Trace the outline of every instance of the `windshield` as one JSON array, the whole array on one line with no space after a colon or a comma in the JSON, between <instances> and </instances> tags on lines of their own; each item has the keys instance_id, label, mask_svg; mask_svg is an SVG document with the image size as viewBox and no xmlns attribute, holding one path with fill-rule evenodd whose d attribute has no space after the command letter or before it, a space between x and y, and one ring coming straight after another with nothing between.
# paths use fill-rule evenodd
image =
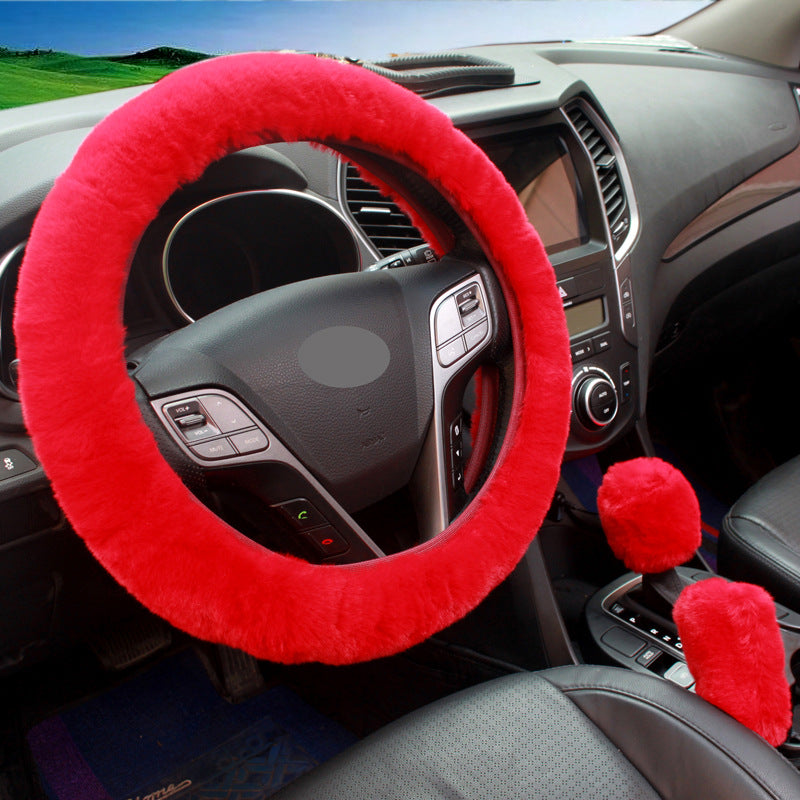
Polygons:
<instances>
[{"instance_id":1,"label":"windshield","mask_svg":"<svg viewBox=\"0 0 800 800\"><path fill-rule=\"evenodd\" d=\"M652 34L709 5L711 0L415 0L287 0L267 2L3 2L0 29L0 109L80 94L153 82L175 68L210 55L256 50L287 49L335 54L369 60L382 60L399 53L446 50L451 48L504 42L578 40Z\"/></svg>"}]
</instances>

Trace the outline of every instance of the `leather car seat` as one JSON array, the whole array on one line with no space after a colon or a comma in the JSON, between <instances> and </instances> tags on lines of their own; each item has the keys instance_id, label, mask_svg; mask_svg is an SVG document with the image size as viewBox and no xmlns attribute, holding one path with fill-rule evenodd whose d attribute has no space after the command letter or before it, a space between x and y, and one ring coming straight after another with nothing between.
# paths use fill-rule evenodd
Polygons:
<instances>
[{"instance_id":1,"label":"leather car seat","mask_svg":"<svg viewBox=\"0 0 800 800\"><path fill-rule=\"evenodd\" d=\"M774 469L748 490L734 505L724 519L719 539L718 562L720 574L735 580L743 580L760 585L767 589L777 601L800 612L800 500L797 495L800 484L800 456Z\"/></svg>"},{"instance_id":2,"label":"leather car seat","mask_svg":"<svg viewBox=\"0 0 800 800\"><path fill-rule=\"evenodd\" d=\"M282 800L416 798L518 800L535 797L550 800L652 800L658 797L685 800L800 798L800 774L761 738L697 696L659 678L610 667L577 666L506 676L454 694L392 723L275 795Z\"/></svg>"}]
</instances>

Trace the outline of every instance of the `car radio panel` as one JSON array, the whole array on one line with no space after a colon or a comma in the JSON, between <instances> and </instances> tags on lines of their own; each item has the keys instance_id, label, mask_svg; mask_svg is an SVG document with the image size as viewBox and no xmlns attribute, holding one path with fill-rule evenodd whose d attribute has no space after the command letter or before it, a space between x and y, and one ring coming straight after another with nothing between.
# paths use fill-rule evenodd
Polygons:
<instances>
[{"instance_id":1,"label":"car radio panel","mask_svg":"<svg viewBox=\"0 0 800 800\"><path fill-rule=\"evenodd\" d=\"M587 142L585 128L577 129L571 115L548 115L527 125L509 125L503 132L477 139L516 191L553 264L569 330L573 372L572 415L567 455L576 456L599 450L629 427L636 417L637 322L629 259L617 248L610 227L620 206L635 209L631 188L627 184L622 155L612 137L590 107L581 105L580 111L598 136ZM596 155L599 137L605 142L600 161Z\"/></svg>"},{"instance_id":2,"label":"car radio panel","mask_svg":"<svg viewBox=\"0 0 800 800\"><path fill-rule=\"evenodd\" d=\"M572 261L562 261L556 266L557 284L563 301L569 334L573 373L572 415L568 453L575 454L590 452L606 443L625 429L636 417L635 388L636 360L635 333L635 315L630 278L615 267L606 253L602 261L576 270Z\"/></svg>"}]
</instances>

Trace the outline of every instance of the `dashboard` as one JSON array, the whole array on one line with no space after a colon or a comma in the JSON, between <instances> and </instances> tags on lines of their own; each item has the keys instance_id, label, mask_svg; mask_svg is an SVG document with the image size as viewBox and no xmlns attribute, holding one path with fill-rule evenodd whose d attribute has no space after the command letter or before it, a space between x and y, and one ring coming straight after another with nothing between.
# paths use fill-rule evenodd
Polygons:
<instances>
[{"instance_id":1,"label":"dashboard","mask_svg":"<svg viewBox=\"0 0 800 800\"><path fill-rule=\"evenodd\" d=\"M655 354L681 326L682 317L727 282L719 267L726 258L760 242L795 250L800 209L800 113L796 73L698 51L657 50L630 45L509 45L466 50L514 66L516 83L504 88L442 96L431 100L486 152L509 181L541 237L554 268L567 319L573 365L573 409L566 458L575 458L618 445L633 435L646 442L647 386ZM367 182L350 160L308 143L282 143L233 153L211 167L198 181L175 192L144 234L133 255L124 311L130 370L136 370L136 354L167 335L238 300L297 281L379 268L396 269L432 255L419 231L396 203ZM114 108L143 90L136 88L0 112L0 332L0 455L13 463L0 478L0 586L14 586L14 607L43 609L41 619L23 621L8 641L45 639L71 615L55 610L57 589L48 576L56 556L84 570L79 546L60 554L48 537L66 527L27 437L16 390L19 373L12 324L16 278L37 208L92 126ZM76 588L61 593L59 609L78 603ZM768 266L755 260L739 278ZM64 359L83 358L64 342Z\"/></svg>"}]
</instances>

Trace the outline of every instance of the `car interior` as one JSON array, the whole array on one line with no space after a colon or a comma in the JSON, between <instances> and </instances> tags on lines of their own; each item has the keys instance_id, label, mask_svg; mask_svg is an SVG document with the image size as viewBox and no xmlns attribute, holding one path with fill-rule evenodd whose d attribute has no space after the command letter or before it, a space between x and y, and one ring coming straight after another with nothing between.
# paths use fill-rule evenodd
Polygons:
<instances>
[{"instance_id":1,"label":"car interior","mask_svg":"<svg viewBox=\"0 0 800 800\"><path fill-rule=\"evenodd\" d=\"M370 63L310 54L254 54L201 61L147 86L0 110L0 799L349 798L800 798L800 500L800 432L794 424L800 369L800 12L793 1L720 0L661 34L608 41L486 45ZM672 615L675 603L705 584L720 591L712 609ZM705 688L727 680L732 704ZM767 590L761 597L734 595L741 583ZM635 543L625 553L614 540L619 529ZM658 557L636 558L646 539Z\"/></svg>"}]
</instances>

